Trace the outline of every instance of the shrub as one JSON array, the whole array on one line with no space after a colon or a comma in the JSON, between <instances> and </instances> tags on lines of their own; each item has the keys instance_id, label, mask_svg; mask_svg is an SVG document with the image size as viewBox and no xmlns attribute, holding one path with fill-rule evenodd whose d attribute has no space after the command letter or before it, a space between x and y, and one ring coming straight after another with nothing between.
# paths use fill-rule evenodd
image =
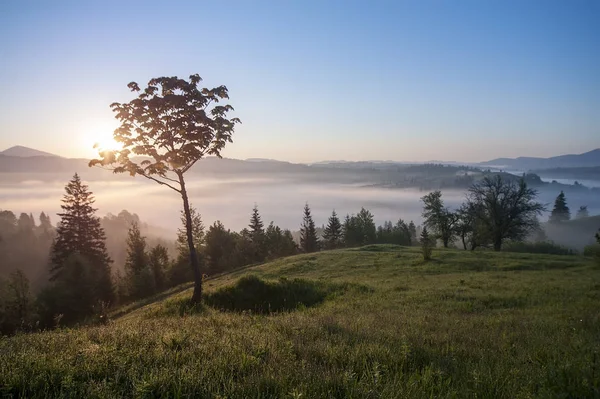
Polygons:
<instances>
[{"instance_id":1,"label":"shrub","mask_svg":"<svg viewBox=\"0 0 600 399\"><path fill-rule=\"evenodd\" d=\"M276 282L266 281L254 276L244 276L234 285L222 288L215 292L207 294L204 299L206 304L213 307L229 311L252 311L258 313L267 313L292 310L302 306L311 307L323 302L329 294L339 290L342 286L327 285L323 283L301 279L288 280L283 278Z\"/></svg>"},{"instance_id":2,"label":"shrub","mask_svg":"<svg viewBox=\"0 0 600 399\"><path fill-rule=\"evenodd\" d=\"M576 255L578 251L555 243L551 241L523 242L512 241L505 244L502 250L506 252L527 253L547 254L560 255Z\"/></svg>"}]
</instances>

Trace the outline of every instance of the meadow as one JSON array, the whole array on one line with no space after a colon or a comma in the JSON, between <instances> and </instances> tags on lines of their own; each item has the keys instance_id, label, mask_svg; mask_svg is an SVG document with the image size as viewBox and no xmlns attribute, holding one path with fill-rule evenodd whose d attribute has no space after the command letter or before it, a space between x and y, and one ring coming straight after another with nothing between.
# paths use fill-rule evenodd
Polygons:
<instances>
[{"instance_id":1,"label":"meadow","mask_svg":"<svg viewBox=\"0 0 600 399\"><path fill-rule=\"evenodd\" d=\"M436 249L430 262L423 262L419 249L386 245L373 246L292 256L206 280L204 305L191 308L187 301L192 292L185 286L114 312L108 325L94 325L0 338L0 397L175 398L568 398L600 397L600 268L592 260L573 255L476 252Z\"/></svg>"}]
</instances>

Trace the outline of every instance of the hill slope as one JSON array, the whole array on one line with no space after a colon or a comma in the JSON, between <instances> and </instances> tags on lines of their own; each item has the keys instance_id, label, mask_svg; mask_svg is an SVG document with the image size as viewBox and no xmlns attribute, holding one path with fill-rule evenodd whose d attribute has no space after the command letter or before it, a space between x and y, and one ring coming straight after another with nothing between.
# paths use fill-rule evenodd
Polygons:
<instances>
[{"instance_id":1,"label":"hill slope","mask_svg":"<svg viewBox=\"0 0 600 399\"><path fill-rule=\"evenodd\" d=\"M8 396L46 397L158 397L297 398L498 397L594 397L600 388L598 354L600 327L600 269L581 257L436 250L433 261L423 264L418 249L389 246L371 246L356 250L331 251L286 258L207 281L207 301L214 305L192 309L187 306L188 290L132 311L106 325L17 336L0 340L0 387ZM242 307L268 292L272 303L289 307L287 312L268 314L224 311L234 305ZM266 284L257 279L239 278L248 274L272 282ZM306 305L289 306L299 300Z\"/></svg>"},{"instance_id":2,"label":"hill slope","mask_svg":"<svg viewBox=\"0 0 600 399\"><path fill-rule=\"evenodd\" d=\"M581 154L573 154L563 155L546 158L527 157L509 158L500 158L480 163L480 165L498 166L500 167L517 169L522 170L548 169L553 168L564 168L591 167L600 166L600 148Z\"/></svg>"},{"instance_id":3,"label":"hill slope","mask_svg":"<svg viewBox=\"0 0 600 399\"><path fill-rule=\"evenodd\" d=\"M14 146L2 151L0 151L0 155L16 157L53 157L58 158L58 156L54 154L22 146Z\"/></svg>"}]
</instances>

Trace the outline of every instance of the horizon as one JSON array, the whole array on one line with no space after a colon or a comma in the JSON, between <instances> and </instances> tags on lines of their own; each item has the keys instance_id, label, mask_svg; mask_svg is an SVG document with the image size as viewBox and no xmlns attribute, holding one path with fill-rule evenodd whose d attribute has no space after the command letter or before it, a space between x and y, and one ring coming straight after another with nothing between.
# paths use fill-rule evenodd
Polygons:
<instances>
[{"instance_id":1,"label":"horizon","mask_svg":"<svg viewBox=\"0 0 600 399\"><path fill-rule=\"evenodd\" d=\"M126 85L133 80L144 86L151 77L199 74L205 79L201 86L227 85L236 116L243 120L222 156L235 159L262 158L304 163L341 159L349 161L389 160L420 163L435 160L474 163L498 158L539 157L584 153L600 146L600 82L595 71L600 70L599 26L600 2L511 2L477 4L467 1L451 5L440 2L379 2L366 7L357 2L284 4L264 2L220 4L179 1L167 7L151 2L119 4L119 13L114 12L115 3L88 4L66 1L51 6L39 1L0 4L0 45L3 57L0 78L4 91L0 104L5 111L0 118L0 149L22 144L68 158L92 158L94 142L109 140L116 123L108 104L133 99ZM177 25L157 36L152 18L158 9L164 20L179 20ZM222 30L209 32L195 21L225 19Z\"/></svg>"},{"instance_id":2,"label":"horizon","mask_svg":"<svg viewBox=\"0 0 600 399\"><path fill-rule=\"evenodd\" d=\"M309 165L323 163L334 163L338 162L343 163L363 162L384 163L422 164L433 163L453 163L461 165L475 165L483 163L488 163L492 161L503 159L535 158L544 159L562 156L579 155L600 150L600 147L577 154L571 153L556 154L549 157L535 157L527 155L523 155L516 157L499 157L492 159L477 161L465 161L454 159L448 159L442 160L434 159L422 161L403 160L383 159L350 160L346 159L324 159L311 162L297 162L281 159L255 157L243 158L237 158L224 156L221 158L226 159L246 161L267 161ZM69 157L36 148L24 146L19 144L6 148L0 150L0 155L5 155L4 152L9 150L16 149L33 150L47 154L38 156L54 156L67 159L81 159L88 160L91 158L81 157ZM203 158L219 158L215 156L207 156Z\"/></svg>"}]
</instances>

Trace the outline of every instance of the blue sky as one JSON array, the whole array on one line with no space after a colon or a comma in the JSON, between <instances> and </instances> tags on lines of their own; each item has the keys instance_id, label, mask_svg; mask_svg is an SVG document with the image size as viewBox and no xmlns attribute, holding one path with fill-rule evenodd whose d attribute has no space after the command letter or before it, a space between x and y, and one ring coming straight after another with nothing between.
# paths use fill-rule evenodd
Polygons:
<instances>
[{"instance_id":1,"label":"blue sky","mask_svg":"<svg viewBox=\"0 0 600 399\"><path fill-rule=\"evenodd\" d=\"M236 115L244 121L224 155L237 158L261 157L303 162L331 159L365 160L382 159L413 161L440 160L480 161L502 156L543 156L584 152L600 145L600 1L466 1L434 0L381 2L329 1L117 1L49 1L5 0L0 3L0 149L19 144L71 157L93 155L92 145L96 138L108 136L115 123L108 104L130 100L127 82L146 83L152 76L201 74L207 86L227 84Z\"/></svg>"}]
</instances>

